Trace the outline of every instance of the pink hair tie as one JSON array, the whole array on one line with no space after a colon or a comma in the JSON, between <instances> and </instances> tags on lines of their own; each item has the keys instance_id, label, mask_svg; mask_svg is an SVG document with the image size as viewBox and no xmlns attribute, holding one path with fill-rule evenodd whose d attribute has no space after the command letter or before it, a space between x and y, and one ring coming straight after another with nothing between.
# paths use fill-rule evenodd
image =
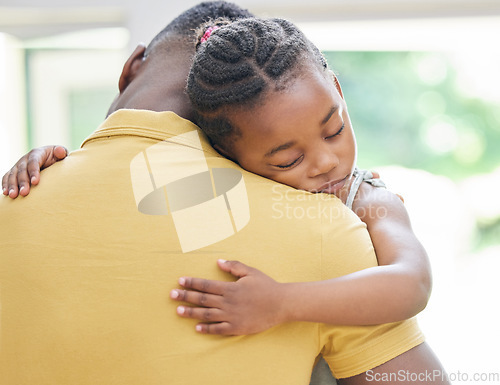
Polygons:
<instances>
[{"instance_id":1,"label":"pink hair tie","mask_svg":"<svg viewBox=\"0 0 500 385\"><path fill-rule=\"evenodd\" d=\"M204 34L200 40L200 43L206 42L214 31L220 28L219 26L212 26L207 29Z\"/></svg>"}]
</instances>

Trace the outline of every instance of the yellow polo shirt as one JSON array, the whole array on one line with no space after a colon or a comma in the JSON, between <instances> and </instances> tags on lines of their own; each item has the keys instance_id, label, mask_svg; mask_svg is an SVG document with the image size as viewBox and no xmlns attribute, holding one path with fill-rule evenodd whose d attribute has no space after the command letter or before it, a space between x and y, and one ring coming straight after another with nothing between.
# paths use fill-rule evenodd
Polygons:
<instances>
[{"instance_id":1,"label":"yellow polo shirt","mask_svg":"<svg viewBox=\"0 0 500 385\"><path fill-rule=\"evenodd\" d=\"M310 281L336 277L376 265L376 258L365 225L335 197L298 191L246 172L214 151L196 126L170 112L120 110L109 117L81 148L66 159L43 171L41 182L27 198L0 198L0 385L97 385L234 384L308 384L315 357L321 352L337 377L353 376L383 363L421 343L424 339L414 320L371 327L350 327L301 322L283 324L256 335L232 337L199 335L194 329L196 321L178 318L175 310L178 303L169 300L169 293L181 276L196 276L214 279L232 279L217 269L216 259L236 259L255 267L281 282Z\"/></svg>"}]
</instances>

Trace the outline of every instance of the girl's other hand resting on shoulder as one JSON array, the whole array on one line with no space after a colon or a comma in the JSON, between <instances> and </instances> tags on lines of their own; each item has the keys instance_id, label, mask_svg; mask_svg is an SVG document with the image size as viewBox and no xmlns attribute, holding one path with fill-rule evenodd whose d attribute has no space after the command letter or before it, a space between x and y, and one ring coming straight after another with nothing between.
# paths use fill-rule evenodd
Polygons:
<instances>
[{"instance_id":1,"label":"girl's other hand resting on shoulder","mask_svg":"<svg viewBox=\"0 0 500 385\"><path fill-rule=\"evenodd\" d=\"M2 178L2 190L3 194L13 199L20 195L25 197L29 194L31 186L39 184L40 178L40 171L63 159L69 154L65 147L57 145L52 145L36 148L32 150L20 158L17 162Z\"/></svg>"}]
</instances>

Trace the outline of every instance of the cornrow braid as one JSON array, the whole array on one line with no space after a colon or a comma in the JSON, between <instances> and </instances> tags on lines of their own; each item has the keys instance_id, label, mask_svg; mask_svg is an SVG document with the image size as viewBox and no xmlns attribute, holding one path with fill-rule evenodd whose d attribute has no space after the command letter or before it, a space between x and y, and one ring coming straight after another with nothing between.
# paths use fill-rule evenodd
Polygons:
<instances>
[{"instance_id":1,"label":"cornrow braid","mask_svg":"<svg viewBox=\"0 0 500 385\"><path fill-rule=\"evenodd\" d=\"M324 69L328 68L322 54L303 34L295 25L285 19L268 19L248 18L232 22L221 20L209 23L200 29L197 44L197 50L188 77L186 89L197 116L196 122L214 144L227 148L238 133L227 117L228 112L233 108L242 106L251 107L260 101L267 91L282 90L286 88L298 68L306 64L312 64Z\"/></svg>"}]
</instances>

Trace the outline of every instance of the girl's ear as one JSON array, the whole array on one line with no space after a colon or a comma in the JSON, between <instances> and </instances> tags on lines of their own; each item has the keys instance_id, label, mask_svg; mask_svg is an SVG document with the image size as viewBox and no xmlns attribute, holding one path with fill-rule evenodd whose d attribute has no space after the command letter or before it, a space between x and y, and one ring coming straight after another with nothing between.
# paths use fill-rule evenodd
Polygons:
<instances>
[{"instance_id":1,"label":"girl's ear","mask_svg":"<svg viewBox=\"0 0 500 385\"><path fill-rule=\"evenodd\" d=\"M124 65L119 81L119 90L121 94L124 91L135 77L139 69L142 65L145 58L144 54L147 47L143 44L139 44L135 49Z\"/></svg>"},{"instance_id":2,"label":"girl's ear","mask_svg":"<svg viewBox=\"0 0 500 385\"><path fill-rule=\"evenodd\" d=\"M217 144L213 144L214 149L217 151L226 158L236 163L239 163L234 158L231 153L231 152L223 148Z\"/></svg>"},{"instance_id":3,"label":"girl's ear","mask_svg":"<svg viewBox=\"0 0 500 385\"><path fill-rule=\"evenodd\" d=\"M341 87L339 82L333 71L329 70L328 70L332 78L337 89L339 93L342 98L343 99L344 99Z\"/></svg>"},{"instance_id":4,"label":"girl's ear","mask_svg":"<svg viewBox=\"0 0 500 385\"><path fill-rule=\"evenodd\" d=\"M214 149L220 153L220 154L229 159L232 159L228 151L227 151L217 144L213 144Z\"/></svg>"}]
</instances>

